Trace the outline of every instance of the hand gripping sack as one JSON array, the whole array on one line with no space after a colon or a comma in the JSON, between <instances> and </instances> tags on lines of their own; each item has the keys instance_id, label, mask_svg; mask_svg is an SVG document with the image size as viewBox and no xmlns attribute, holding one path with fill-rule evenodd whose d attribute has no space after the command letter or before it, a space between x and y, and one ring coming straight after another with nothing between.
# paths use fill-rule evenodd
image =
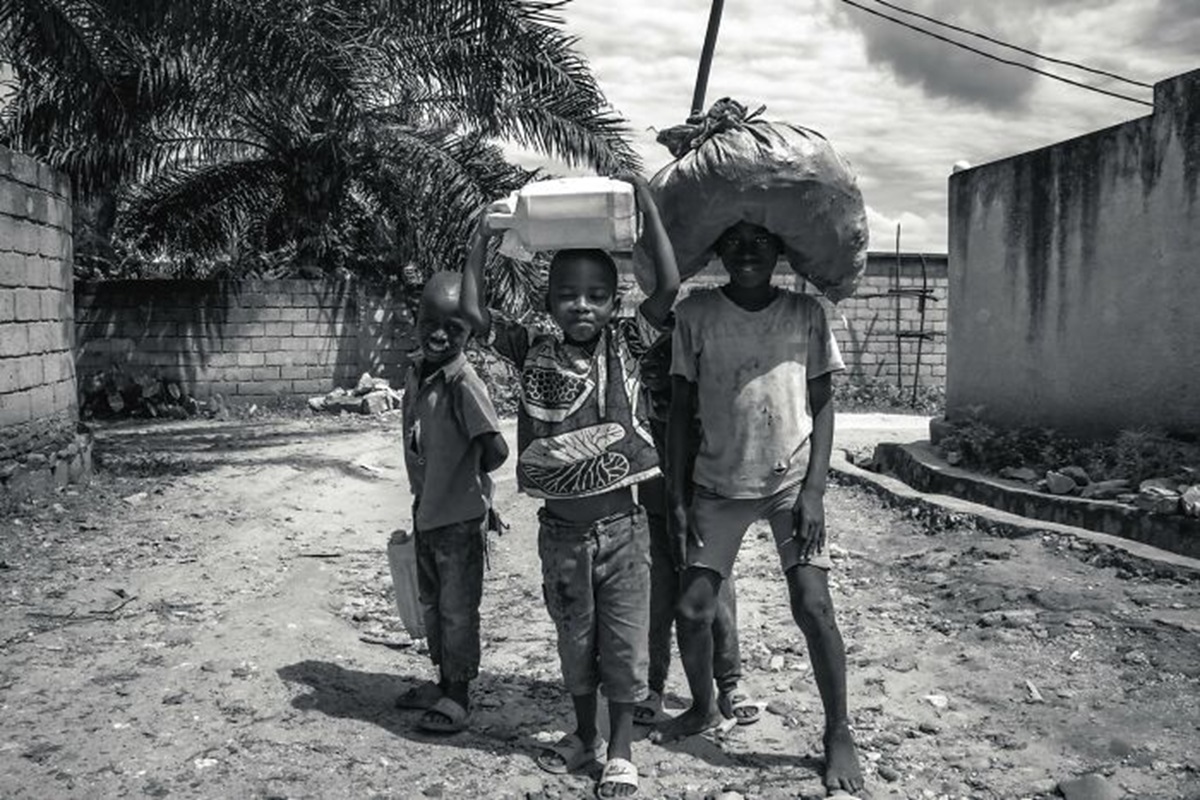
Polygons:
<instances>
[{"instance_id":1,"label":"hand gripping sack","mask_svg":"<svg viewBox=\"0 0 1200 800\"><path fill-rule=\"evenodd\" d=\"M834 302L852 295L866 266L868 233L864 204L851 167L819 133L793 124L764 121L737 102L727 99L719 100L706 115L661 132L658 138L676 157L651 180L666 231L670 236L683 280L697 273L714 257L713 246L723 231L742 220L761 225L782 238L790 265ZM652 292L655 278L651 261L640 246L635 251L635 274L643 291Z\"/></svg>"}]
</instances>

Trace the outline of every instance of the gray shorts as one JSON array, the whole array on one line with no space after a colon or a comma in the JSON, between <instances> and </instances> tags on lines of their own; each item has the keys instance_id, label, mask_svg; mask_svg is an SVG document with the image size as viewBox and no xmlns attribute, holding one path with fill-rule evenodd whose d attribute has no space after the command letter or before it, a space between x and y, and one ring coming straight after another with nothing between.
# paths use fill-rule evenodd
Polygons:
<instances>
[{"instance_id":1,"label":"gray shorts","mask_svg":"<svg viewBox=\"0 0 1200 800\"><path fill-rule=\"evenodd\" d=\"M802 486L798 483L773 495L762 498L726 498L698 485L695 489L692 505L692 521L703 544L702 548L688 543L687 566L708 568L727 578L731 573L744 536L752 523L765 519L770 525L784 573L796 566L807 565L829 570L832 564L825 545L808 559L801 557L800 545L793 536L793 508Z\"/></svg>"}]
</instances>

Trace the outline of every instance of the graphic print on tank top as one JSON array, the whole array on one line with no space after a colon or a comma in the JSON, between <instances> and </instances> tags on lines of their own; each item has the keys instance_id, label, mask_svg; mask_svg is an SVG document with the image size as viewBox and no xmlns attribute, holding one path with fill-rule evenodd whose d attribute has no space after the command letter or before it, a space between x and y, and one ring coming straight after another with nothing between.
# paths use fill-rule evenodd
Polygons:
<instances>
[{"instance_id":1,"label":"graphic print on tank top","mask_svg":"<svg viewBox=\"0 0 1200 800\"><path fill-rule=\"evenodd\" d=\"M532 496L544 498L587 497L644 481L658 473L657 458L641 398L638 360L640 333L635 320L621 320L604 333L590 356L577 347L553 337L540 336L532 343L521 371L523 392L519 429L518 481L521 489Z\"/></svg>"}]
</instances>

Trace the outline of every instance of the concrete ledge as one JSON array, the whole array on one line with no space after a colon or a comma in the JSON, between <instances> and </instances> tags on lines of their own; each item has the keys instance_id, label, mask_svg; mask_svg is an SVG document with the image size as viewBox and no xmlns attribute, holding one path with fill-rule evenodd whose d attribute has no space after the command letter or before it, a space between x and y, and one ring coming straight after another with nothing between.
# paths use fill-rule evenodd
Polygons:
<instances>
[{"instance_id":1,"label":"concrete ledge","mask_svg":"<svg viewBox=\"0 0 1200 800\"><path fill-rule=\"evenodd\" d=\"M841 482L862 487L882 497L887 504L903 508L919 507L931 513L967 517L980 531L1001 537L1020 538L1053 534L1086 543L1115 556L1110 562L1131 566L1144 573L1189 580L1200 580L1200 560L1107 534L1059 523L1032 519L952 496L926 493L913 488L897 478L865 470L849 463L842 452L835 450L831 462L834 478Z\"/></svg>"},{"instance_id":2,"label":"concrete ledge","mask_svg":"<svg viewBox=\"0 0 1200 800\"><path fill-rule=\"evenodd\" d=\"M952 496L1023 517L1095 532L1137 542L1194 559L1200 557L1200 520L1174 515L1155 515L1115 502L1053 496L1034 491L1016 482L983 476L951 466L941 459L927 441L908 444L883 443L875 450L875 463L882 472L896 476L909 486L921 492Z\"/></svg>"}]
</instances>

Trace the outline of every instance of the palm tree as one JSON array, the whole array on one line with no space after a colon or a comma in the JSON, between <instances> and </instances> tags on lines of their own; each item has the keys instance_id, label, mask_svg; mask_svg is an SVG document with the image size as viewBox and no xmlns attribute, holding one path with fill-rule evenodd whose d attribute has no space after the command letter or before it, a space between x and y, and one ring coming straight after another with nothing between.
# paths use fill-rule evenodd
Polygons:
<instances>
[{"instance_id":1,"label":"palm tree","mask_svg":"<svg viewBox=\"0 0 1200 800\"><path fill-rule=\"evenodd\" d=\"M506 162L499 144L508 140L601 172L638 166L621 121L612 111L554 12L562 4L524 0L66 0L0 0L0 59L14 64L18 89L0 116L0 137L69 174L82 198L117 199L117 232L142 253L167 252L207 258L238 252L289 251L297 265L367 267L355 253L382 254L386 270L414 261L426 270L461 264L470 223L480 205L536 176ZM520 279L520 274L499 270L501 280Z\"/></svg>"}]
</instances>

